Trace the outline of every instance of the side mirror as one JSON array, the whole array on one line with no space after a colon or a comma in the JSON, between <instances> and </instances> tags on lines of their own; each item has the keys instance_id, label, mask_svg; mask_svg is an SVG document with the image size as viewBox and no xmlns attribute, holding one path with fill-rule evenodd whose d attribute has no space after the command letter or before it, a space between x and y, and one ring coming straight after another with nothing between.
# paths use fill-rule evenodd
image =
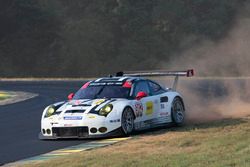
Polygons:
<instances>
[{"instance_id":1,"label":"side mirror","mask_svg":"<svg viewBox=\"0 0 250 167\"><path fill-rule=\"evenodd\" d=\"M74 96L74 93L70 93L68 96L68 100L72 100Z\"/></svg>"},{"instance_id":2,"label":"side mirror","mask_svg":"<svg viewBox=\"0 0 250 167\"><path fill-rule=\"evenodd\" d=\"M141 91L139 92L138 92L136 96L136 100L139 100L147 96L147 94L145 92Z\"/></svg>"}]
</instances>

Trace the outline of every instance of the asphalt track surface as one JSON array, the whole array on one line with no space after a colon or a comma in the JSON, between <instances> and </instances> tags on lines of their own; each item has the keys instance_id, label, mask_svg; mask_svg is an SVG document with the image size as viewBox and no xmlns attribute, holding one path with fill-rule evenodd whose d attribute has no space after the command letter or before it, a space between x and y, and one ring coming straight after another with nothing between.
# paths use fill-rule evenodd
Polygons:
<instances>
[{"instance_id":1,"label":"asphalt track surface","mask_svg":"<svg viewBox=\"0 0 250 167\"><path fill-rule=\"evenodd\" d=\"M81 144L90 140L85 139L77 140L78 139L50 141L42 141L38 139L38 134L40 130L40 121L43 109L50 104L67 99L68 94L77 90L87 81L80 81L0 81L0 90L23 91L40 94L36 97L22 102L3 106L0 106L0 165L31 157L70 146ZM226 89L221 80L210 80L205 80L195 81L198 85L193 82L181 82L180 86L183 84L188 85L189 88L195 90L204 101L205 106L207 98L222 98L226 97L230 89ZM229 83L234 82L239 87L243 87L247 82L249 86L249 80L240 79L240 80L230 80ZM250 102L250 93L246 97L242 97ZM243 89L241 95L246 94Z\"/></svg>"},{"instance_id":2,"label":"asphalt track surface","mask_svg":"<svg viewBox=\"0 0 250 167\"><path fill-rule=\"evenodd\" d=\"M38 134L40 130L40 121L42 113L44 107L48 105L58 101L62 101L66 99L68 94L75 91L80 88L84 81L20 81L16 82L12 81L0 81L0 90L21 91L25 91L40 94L36 97L23 102L2 106L0 106L0 165L31 157L52 151L58 149L83 143L89 141L84 139L80 140L70 140L48 141L42 141L38 139Z\"/></svg>"}]
</instances>

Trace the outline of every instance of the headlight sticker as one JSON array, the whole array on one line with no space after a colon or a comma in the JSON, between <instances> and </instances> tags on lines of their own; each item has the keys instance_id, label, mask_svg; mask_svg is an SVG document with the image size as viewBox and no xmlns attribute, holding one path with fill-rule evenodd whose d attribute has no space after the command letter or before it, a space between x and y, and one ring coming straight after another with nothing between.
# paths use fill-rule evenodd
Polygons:
<instances>
[{"instance_id":1,"label":"headlight sticker","mask_svg":"<svg viewBox=\"0 0 250 167\"><path fill-rule=\"evenodd\" d=\"M88 116L88 118L93 119L97 118L93 115L89 115L91 116Z\"/></svg>"},{"instance_id":2,"label":"headlight sticker","mask_svg":"<svg viewBox=\"0 0 250 167\"><path fill-rule=\"evenodd\" d=\"M93 102L94 104L95 105L99 105L105 101L105 99L101 99Z\"/></svg>"}]
</instances>

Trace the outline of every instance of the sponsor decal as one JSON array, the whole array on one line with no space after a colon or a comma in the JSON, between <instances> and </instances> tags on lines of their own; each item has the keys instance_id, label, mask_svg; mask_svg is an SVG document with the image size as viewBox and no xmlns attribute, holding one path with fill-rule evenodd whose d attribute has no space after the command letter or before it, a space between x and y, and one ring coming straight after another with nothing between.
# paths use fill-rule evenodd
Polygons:
<instances>
[{"instance_id":1,"label":"sponsor decal","mask_svg":"<svg viewBox=\"0 0 250 167\"><path fill-rule=\"evenodd\" d=\"M81 106L91 106L92 104L92 100L87 100L83 101L80 101L76 103L74 103L73 102L72 107Z\"/></svg>"},{"instance_id":2,"label":"sponsor decal","mask_svg":"<svg viewBox=\"0 0 250 167\"><path fill-rule=\"evenodd\" d=\"M72 101L67 104L69 105L71 105L74 106L72 105L76 106L80 104L81 103L80 100L74 100L76 101Z\"/></svg>"},{"instance_id":3,"label":"sponsor decal","mask_svg":"<svg viewBox=\"0 0 250 167\"><path fill-rule=\"evenodd\" d=\"M141 117L143 114L143 106L141 102L137 102L136 104L135 102L135 116L137 117Z\"/></svg>"},{"instance_id":4,"label":"sponsor decal","mask_svg":"<svg viewBox=\"0 0 250 167\"><path fill-rule=\"evenodd\" d=\"M115 85L120 86L124 83L123 82L111 81L109 82L100 82L90 83L89 87L90 86L102 86L109 85L107 86Z\"/></svg>"},{"instance_id":5,"label":"sponsor decal","mask_svg":"<svg viewBox=\"0 0 250 167\"><path fill-rule=\"evenodd\" d=\"M88 118L93 119L97 118L93 115L89 115L91 116L88 116Z\"/></svg>"},{"instance_id":6,"label":"sponsor decal","mask_svg":"<svg viewBox=\"0 0 250 167\"><path fill-rule=\"evenodd\" d=\"M51 122L52 127L54 124L58 124L58 122Z\"/></svg>"},{"instance_id":7,"label":"sponsor decal","mask_svg":"<svg viewBox=\"0 0 250 167\"><path fill-rule=\"evenodd\" d=\"M94 104L95 105L99 105L105 101L105 99L101 99L93 102Z\"/></svg>"},{"instance_id":8,"label":"sponsor decal","mask_svg":"<svg viewBox=\"0 0 250 167\"><path fill-rule=\"evenodd\" d=\"M161 109L164 109L165 108L165 104L160 104Z\"/></svg>"},{"instance_id":9,"label":"sponsor decal","mask_svg":"<svg viewBox=\"0 0 250 167\"><path fill-rule=\"evenodd\" d=\"M146 115L152 115L153 111L153 102L151 101L147 102L146 103Z\"/></svg>"},{"instance_id":10,"label":"sponsor decal","mask_svg":"<svg viewBox=\"0 0 250 167\"><path fill-rule=\"evenodd\" d=\"M108 82L107 85L122 85L122 82Z\"/></svg>"},{"instance_id":11,"label":"sponsor decal","mask_svg":"<svg viewBox=\"0 0 250 167\"><path fill-rule=\"evenodd\" d=\"M117 120L110 120L110 123L115 123L120 122L120 119L115 119Z\"/></svg>"},{"instance_id":12,"label":"sponsor decal","mask_svg":"<svg viewBox=\"0 0 250 167\"><path fill-rule=\"evenodd\" d=\"M64 119L65 120L82 120L82 116L67 116L63 117Z\"/></svg>"},{"instance_id":13,"label":"sponsor decal","mask_svg":"<svg viewBox=\"0 0 250 167\"><path fill-rule=\"evenodd\" d=\"M79 105L81 103L80 100L76 100L75 103L75 105Z\"/></svg>"},{"instance_id":14,"label":"sponsor decal","mask_svg":"<svg viewBox=\"0 0 250 167\"><path fill-rule=\"evenodd\" d=\"M90 86L94 86L105 85L107 84L105 83L99 82L101 83L90 83L89 87Z\"/></svg>"},{"instance_id":15,"label":"sponsor decal","mask_svg":"<svg viewBox=\"0 0 250 167\"><path fill-rule=\"evenodd\" d=\"M169 114L169 112L162 112L161 111L160 116L168 116Z\"/></svg>"}]
</instances>

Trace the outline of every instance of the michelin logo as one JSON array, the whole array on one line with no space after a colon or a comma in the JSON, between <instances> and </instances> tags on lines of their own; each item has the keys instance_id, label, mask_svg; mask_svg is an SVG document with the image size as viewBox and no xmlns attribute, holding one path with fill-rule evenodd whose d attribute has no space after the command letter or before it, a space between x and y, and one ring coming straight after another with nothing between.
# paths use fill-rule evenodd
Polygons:
<instances>
[{"instance_id":1,"label":"michelin logo","mask_svg":"<svg viewBox=\"0 0 250 167\"><path fill-rule=\"evenodd\" d=\"M82 120L82 116L66 116L65 115L64 120Z\"/></svg>"}]
</instances>

